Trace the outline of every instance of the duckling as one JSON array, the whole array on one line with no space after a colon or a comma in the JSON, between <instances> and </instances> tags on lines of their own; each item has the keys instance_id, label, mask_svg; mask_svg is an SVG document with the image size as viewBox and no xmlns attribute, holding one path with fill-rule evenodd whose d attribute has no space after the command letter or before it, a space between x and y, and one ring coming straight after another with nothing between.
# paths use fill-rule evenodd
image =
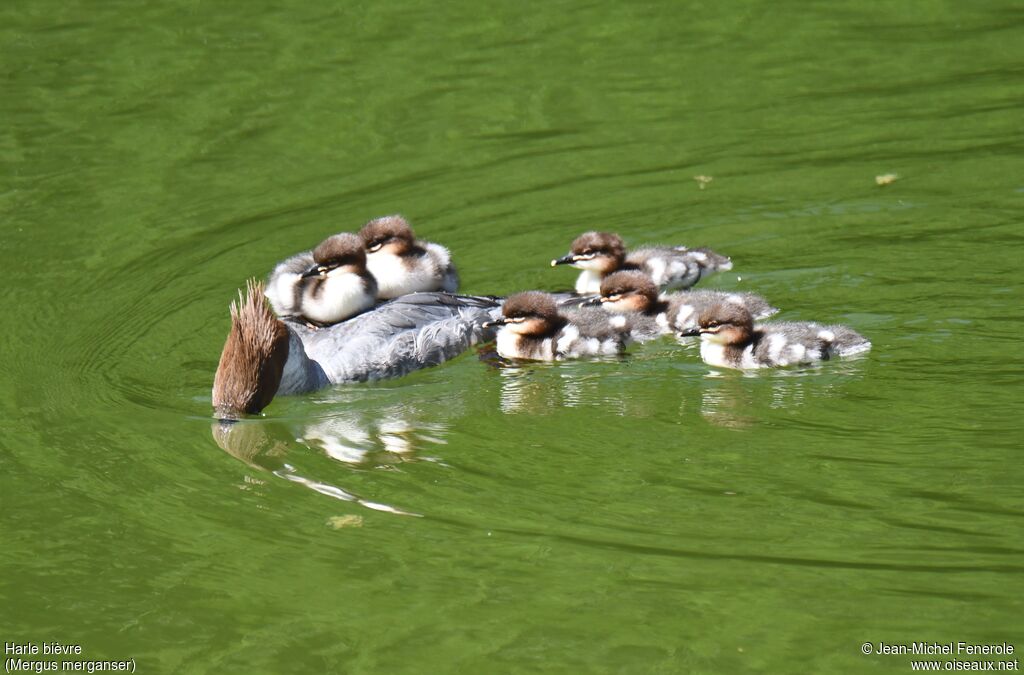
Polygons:
<instances>
[{"instance_id":1,"label":"duckling","mask_svg":"<svg viewBox=\"0 0 1024 675\"><path fill-rule=\"evenodd\" d=\"M500 326L497 337L497 351L503 357L508 358L551 361L594 355L614 355L624 351L631 330L629 324L614 326L604 314L591 308L582 308L560 313L555 298L546 292L530 291L510 296L502 306L502 317L487 323L485 327Z\"/></svg>"},{"instance_id":2,"label":"duckling","mask_svg":"<svg viewBox=\"0 0 1024 675\"><path fill-rule=\"evenodd\" d=\"M778 312L778 308L773 307L762 297L753 293L706 290L693 290L659 296L657 287L648 275L637 271L620 271L605 277L601 285L600 295L592 302L611 312L628 314L634 317L633 339L642 341L673 332L682 335L697 335L697 320L701 312L719 303L728 303L745 307L755 319L765 318Z\"/></svg>"},{"instance_id":3,"label":"duckling","mask_svg":"<svg viewBox=\"0 0 1024 675\"><path fill-rule=\"evenodd\" d=\"M698 320L701 339L701 357L709 365L739 369L748 369L807 364L827 360L834 356L851 356L867 352L872 346L868 340L850 328L840 325L824 325L808 322L782 322L761 324L755 327L750 313L744 306L728 303L719 303L702 311Z\"/></svg>"},{"instance_id":4,"label":"duckling","mask_svg":"<svg viewBox=\"0 0 1024 675\"><path fill-rule=\"evenodd\" d=\"M300 318L312 325L326 326L345 320L372 307L377 295L377 281L367 269L367 259L362 240L354 234L344 233L327 238L311 252L300 253L278 264L268 278L265 294L278 316Z\"/></svg>"},{"instance_id":5,"label":"duckling","mask_svg":"<svg viewBox=\"0 0 1024 675\"><path fill-rule=\"evenodd\" d=\"M427 291L457 292L459 285L459 277L448 250L441 245L416 239L413 230L401 215L392 215L370 220L359 232L366 249L368 270L376 277L378 285L377 295L378 299L390 299L409 293Z\"/></svg>"},{"instance_id":6,"label":"duckling","mask_svg":"<svg viewBox=\"0 0 1024 675\"><path fill-rule=\"evenodd\" d=\"M647 273L657 286L669 289L689 288L711 273L732 269L731 259L706 248L698 248L654 246L641 247L627 254L623 241L617 234L593 231L584 233L575 239L568 254L551 262L552 266L567 264L583 270L575 283L575 291L580 294L595 294L600 292L600 284L604 277L618 270L639 270Z\"/></svg>"}]
</instances>

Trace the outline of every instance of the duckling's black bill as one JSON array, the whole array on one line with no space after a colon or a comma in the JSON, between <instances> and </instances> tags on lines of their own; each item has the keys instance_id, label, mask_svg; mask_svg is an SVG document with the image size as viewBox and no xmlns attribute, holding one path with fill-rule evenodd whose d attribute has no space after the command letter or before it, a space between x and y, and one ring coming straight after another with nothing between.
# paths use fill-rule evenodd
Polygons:
<instances>
[{"instance_id":1,"label":"duckling's black bill","mask_svg":"<svg viewBox=\"0 0 1024 675\"><path fill-rule=\"evenodd\" d=\"M333 266L315 264L301 274L302 279L320 276L327 273Z\"/></svg>"},{"instance_id":2,"label":"duckling's black bill","mask_svg":"<svg viewBox=\"0 0 1024 675\"><path fill-rule=\"evenodd\" d=\"M487 328L502 326L506 325L508 322L505 317L482 323L482 327Z\"/></svg>"},{"instance_id":3,"label":"duckling's black bill","mask_svg":"<svg viewBox=\"0 0 1024 675\"><path fill-rule=\"evenodd\" d=\"M551 265L555 266L567 264L573 264L576 260L576 256L571 253L551 261Z\"/></svg>"}]
</instances>

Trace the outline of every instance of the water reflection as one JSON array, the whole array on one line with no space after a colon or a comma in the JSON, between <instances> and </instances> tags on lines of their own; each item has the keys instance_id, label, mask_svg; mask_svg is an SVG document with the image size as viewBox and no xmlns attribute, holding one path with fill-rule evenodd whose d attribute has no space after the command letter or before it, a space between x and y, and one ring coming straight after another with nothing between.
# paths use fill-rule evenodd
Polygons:
<instances>
[{"instance_id":1,"label":"water reflection","mask_svg":"<svg viewBox=\"0 0 1024 675\"><path fill-rule=\"evenodd\" d=\"M332 415L297 424L272 420L244 420L232 422L217 421L212 424L213 440L225 451L250 466L336 499L357 503L367 508L404 515L419 515L384 504L369 501L328 481L311 477L295 465L304 462L304 454L295 451L298 446L315 449L327 457L346 465L389 469L399 463L413 460L440 461L428 456L417 456L418 452L429 445L444 444L449 427L447 420L460 406L457 401L449 401L430 412L422 405L400 404L356 407L341 405L342 401L332 400ZM349 398L344 395L335 395L328 399Z\"/></svg>"},{"instance_id":2,"label":"water reflection","mask_svg":"<svg viewBox=\"0 0 1024 675\"><path fill-rule=\"evenodd\" d=\"M370 501L330 483L302 475L299 469L284 460L291 445L277 434L280 430L262 420L232 422L216 421L212 424L212 434L215 441L222 449L254 468L269 472L278 477L303 486L321 494L343 501L356 503L369 509L410 516L420 515L377 502Z\"/></svg>"},{"instance_id":3,"label":"water reflection","mask_svg":"<svg viewBox=\"0 0 1024 675\"><path fill-rule=\"evenodd\" d=\"M700 392L700 413L705 420L715 425L730 428L746 428L762 422L762 417L755 414L759 411L793 409L801 407L812 400L841 396L846 384L860 377L860 366L854 359L843 362L836 361L791 369L766 369L754 371L729 371L710 369L704 376Z\"/></svg>"},{"instance_id":4,"label":"water reflection","mask_svg":"<svg viewBox=\"0 0 1024 675\"><path fill-rule=\"evenodd\" d=\"M499 408L502 413L510 415L549 415L563 408L597 407L605 414L646 417L654 413L654 409L646 399L635 397L635 391L631 392L618 371L601 372L595 371L586 364L593 363L592 359L584 363L526 364L507 364L498 369L500 381Z\"/></svg>"}]
</instances>

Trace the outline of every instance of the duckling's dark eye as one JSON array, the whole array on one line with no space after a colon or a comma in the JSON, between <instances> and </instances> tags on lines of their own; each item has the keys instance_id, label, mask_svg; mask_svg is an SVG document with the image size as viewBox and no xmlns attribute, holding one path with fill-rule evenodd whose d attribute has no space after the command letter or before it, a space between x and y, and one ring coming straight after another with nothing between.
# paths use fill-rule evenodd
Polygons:
<instances>
[{"instance_id":1,"label":"duckling's dark eye","mask_svg":"<svg viewBox=\"0 0 1024 675\"><path fill-rule=\"evenodd\" d=\"M707 327L713 328L717 327L721 324L720 323L716 321L712 321L707 323Z\"/></svg>"},{"instance_id":2,"label":"duckling's dark eye","mask_svg":"<svg viewBox=\"0 0 1024 675\"><path fill-rule=\"evenodd\" d=\"M592 249L589 249L589 248L582 251L581 255L592 255L593 253Z\"/></svg>"}]
</instances>

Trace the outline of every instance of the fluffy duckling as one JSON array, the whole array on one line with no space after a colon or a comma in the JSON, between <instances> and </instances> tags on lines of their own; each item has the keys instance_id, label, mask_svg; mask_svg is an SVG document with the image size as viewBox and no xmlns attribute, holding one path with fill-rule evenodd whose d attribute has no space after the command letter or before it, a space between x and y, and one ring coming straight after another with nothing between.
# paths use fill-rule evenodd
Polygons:
<instances>
[{"instance_id":1,"label":"fluffy duckling","mask_svg":"<svg viewBox=\"0 0 1024 675\"><path fill-rule=\"evenodd\" d=\"M377 282L367 268L367 258L361 237L346 233L332 236L325 240L312 251L298 254L278 264L268 278L265 294L278 316L299 318L313 325L325 326L343 321L372 307L377 296Z\"/></svg>"},{"instance_id":2,"label":"fluffy duckling","mask_svg":"<svg viewBox=\"0 0 1024 675\"><path fill-rule=\"evenodd\" d=\"M778 312L778 308L773 307L762 297L753 293L706 290L692 290L680 293L659 296L658 289L648 275L635 271L620 271L607 276L602 282L599 297L592 301L608 311L635 316L633 323L633 338L640 341L674 332L680 335L697 335L697 320L702 312L717 304L723 303L742 306L756 319L766 318Z\"/></svg>"},{"instance_id":3,"label":"fluffy duckling","mask_svg":"<svg viewBox=\"0 0 1024 675\"><path fill-rule=\"evenodd\" d=\"M448 250L441 245L416 239L413 230L401 215L392 215L370 220L359 232L366 250L368 270L376 277L378 285L377 298L389 299L410 293L424 291L442 291L454 293L458 290L459 277Z\"/></svg>"},{"instance_id":4,"label":"fluffy duckling","mask_svg":"<svg viewBox=\"0 0 1024 675\"><path fill-rule=\"evenodd\" d=\"M872 346L868 340L850 328L840 325L823 325L807 322L785 322L761 324L755 327L750 312L742 306L728 303L718 303L702 312L698 320L701 339L701 357L708 365L740 369L748 369L807 364L827 360L834 356L851 356L867 352Z\"/></svg>"},{"instance_id":5,"label":"fluffy duckling","mask_svg":"<svg viewBox=\"0 0 1024 675\"><path fill-rule=\"evenodd\" d=\"M530 291L510 296L504 303L502 309L503 317L484 325L501 327L497 335L497 351L502 357L545 361L561 360L593 355L614 355L624 351L630 332L630 325L614 326L603 313L586 308L575 309L564 314L560 313L555 298L549 294L537 291Z\"/></svg>"},{"instance_id":6,"label":"fluffy duckling","mask_svg":"<svg viewBox=\"0 0 1024 675\"><path fill-rule=\"evenodd\" d=\"M595 294L600 292L601 281L611 273L621 270L638 270L647 273L657 286L670 289L690 288L702 278L714 272L730 270L732 266L731 260L707 248L667 247L642 247L627 253L622 238L613 232L585 232L575 239L568 254L551 262L552 266L567 264L582 270L575 284L575 291L580 294Z\"/></svg>"}]
</instances>

